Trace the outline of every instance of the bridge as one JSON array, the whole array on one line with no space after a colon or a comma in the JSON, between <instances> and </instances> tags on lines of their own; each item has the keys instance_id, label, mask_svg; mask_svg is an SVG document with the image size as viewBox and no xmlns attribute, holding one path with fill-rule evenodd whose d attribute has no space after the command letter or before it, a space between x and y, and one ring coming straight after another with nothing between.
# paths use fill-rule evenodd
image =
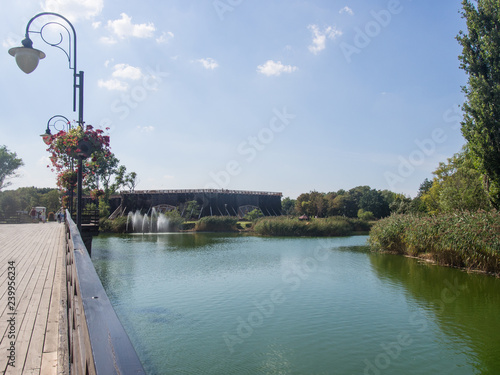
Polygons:
<instances>
[{"instance_id":1,"label":"bridge","mask_svg":"<svg viewBox=\"0 0 500 375\"><path fill-rule=\"evenodd\" d=\"M107 374L145 374L144 369L125 331L115 313L94 268L81 236L67 211L67 222L63 224L54 223L0 224L0 353L0 375L60 375L65 374L84 375Z\"/></svg>"}]
</instances>

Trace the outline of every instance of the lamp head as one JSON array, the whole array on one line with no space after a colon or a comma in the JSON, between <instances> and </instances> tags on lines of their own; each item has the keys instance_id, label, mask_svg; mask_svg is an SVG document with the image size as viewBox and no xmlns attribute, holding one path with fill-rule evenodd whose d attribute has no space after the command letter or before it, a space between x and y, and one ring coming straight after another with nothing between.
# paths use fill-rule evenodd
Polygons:
<instances>
[{"instance_id":1,"label":"lamp head","mask_svg":"<svg viewBox=\"0 0 500 375\"><path fill-rule=\"evenodd\" d=\"M47 128L45 133L41 135L42 139L46 145L50 145L51 143L51 138L52 136L49 128Z\"/></svg>"},{"instance_id":2,"label":"lamp head","mask_svg":"<svg viewBox=\"0 0 500 375\"><path fill-rule=\"evenodd\" d=\"M22 47L15 47L8 50L9 54L15 57L17 64L22 71L28 74L34 71L38 65L39 60L45 58L45 53L39 50L32 48L33 44L30 38L28 37L22 41Z\"/></svg>"}]
</instances>

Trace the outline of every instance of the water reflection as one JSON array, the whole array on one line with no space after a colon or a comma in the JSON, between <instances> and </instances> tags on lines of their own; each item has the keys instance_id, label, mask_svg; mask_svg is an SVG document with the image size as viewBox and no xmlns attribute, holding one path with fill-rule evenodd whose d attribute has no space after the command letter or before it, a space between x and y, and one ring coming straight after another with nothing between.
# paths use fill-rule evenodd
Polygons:
<instances>
[{"instance_id":1,"label":"water reflection","mask_svg":"<svg viewBox=\"0 0 500 375\"><path fill-rule=\"evenodd\" d=\"M365 245L367 236L329 239L299 238L264 238L229 234L178 234L101 236L94 240L93 261L112 302L149 374L181 373L228 374L331 374L333 368L340 374L382 373L387 374L448 373L452 374L498 373L500 360L496 356L500 326L495 320L499 311L498 280L480 275L469 275L460 271L433 266L398 256L371 253ZM283 294L279 301L270 306L271 295L278 290Z\"/></svg>"},{"instance_id":2,"label":"water reflection","mask_svg":"<svg viewBox=\"0 0 500 375\"><path fill-rule=\"evenodd\" d=\"M446 334L446 340L451 340L451 345L459 345L466 350L474 367L478 368L479 373L486 374L500 374L500 365L498 357L498 351L500 347L500 279L480 274L468 273L459 270L433 265L426 262L399 256L374 254L369 257L374 270L379 278L389 283L403 286L410 299L416 301L421 314L436 322L442 332Z\"/></svg>"}]
</instances>

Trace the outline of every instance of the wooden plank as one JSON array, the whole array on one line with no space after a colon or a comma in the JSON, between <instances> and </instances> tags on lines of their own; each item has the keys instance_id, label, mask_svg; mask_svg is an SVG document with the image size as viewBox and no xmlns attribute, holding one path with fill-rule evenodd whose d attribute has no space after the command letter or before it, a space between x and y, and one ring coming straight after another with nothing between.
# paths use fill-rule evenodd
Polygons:
<instances>
[{"instance_id":1,"label":"wooden plank","mask_svg":"<svg viewBox=\"0 0 500 375\"><path fill-rule=\"evenodd\" d=\"M24 246L25 252L28 250L34 250L32 258L28 258L23 262L16 262L16 311L17 315L15 316L16 324L16 369L10 368L8 373L19 373L23 366L25 358L25 354L23 350L19 350L19 340L24 321L28 312L29 303L35 286L39 271L36 268L36 264L46 255L38 245L39 237L44 235L39 228L32 227L30 228L33 232L17 231L13 235L18 237L20 243ZM0 345L0 350L7 349L10 342L5 336ZM7 363L7 358L0 357L0 364L2 364L2 370ZM7 324L8 316L4 316L0 321L3 324Z\"/></svg>"},{"instance_id":2,"label":"wooden plank","mask_svg":"<svg viewBox=\"0 0 500 375\"><path fill-rule=\"evenodd\" d=\"M41 367L42 355L45 339L50 302L54 280L56 260L57 254L53 251L49 251L47 255L47 261L43 266L37 284L41 290L40 299L34 302L39 302L37 311L35 316L35 320L29 344L28 351L24 367L25 372L34 369L40 371ZM45 245L47 250L54 249L56 245L54 241L56 239L56 233L52 232L50 237Z\"/></svg>"},{"instance_id":3,"label":"wooden plank","mask_svg":"<svg viewBox=\"0 0 500 375\"><path fill-rule=\"evenodd\" d=\"M6 334L8 329L7 316L7 296L6 292L7 264L8 260L15 260L16 268L16 331L17 335L16 348L16 368L8 367L6 356L0 356L0 374L38 374L48 375L57 374L58 365L59 331L58 321L61 313L61 285L65 285L60 278L64 275L64 226L53 223L42 224L0 225L0 286L2 286L0 293L0 353L7 353L9 339Z\"/></svg>"}]
</instances>

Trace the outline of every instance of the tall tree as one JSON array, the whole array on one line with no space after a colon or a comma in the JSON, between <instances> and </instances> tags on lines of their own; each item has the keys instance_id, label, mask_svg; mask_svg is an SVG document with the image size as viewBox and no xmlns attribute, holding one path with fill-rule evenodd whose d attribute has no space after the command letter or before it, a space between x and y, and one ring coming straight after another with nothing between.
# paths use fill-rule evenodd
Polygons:
<instances>
[{"instance_id":1,"label":"tall tree","mask_svg":"<svg viewBox=\"0 0 500 375\"><path fill-rule=\"evenodd\" d=\"M462 16L466 19L467 33L461 31L456 38L463 48L460 58L462 68L468 75L468 85L462 88L466 96L466 101L463 106L464 116L461 131L467 141L469 149L480 172L486 174L486 185L489 191L491 200L496 207L500 207L500 0L478 0L473 2L469 0L462 0L463 7Z\"/></svg>"},{"instance_id":2,"label":"tall tree","mask_svg":"<svg viewBox=\"0 0 500 375\"><path fill-rule=\"evenodd\" d=\"M5 180L9 178L17 177L16 171L20 166L24 165L22 159L18 158L16 152L9 152L6 146L0 146L0 191L6 187L10 186L12 183Z\"/></svg>"}]
</instances>

